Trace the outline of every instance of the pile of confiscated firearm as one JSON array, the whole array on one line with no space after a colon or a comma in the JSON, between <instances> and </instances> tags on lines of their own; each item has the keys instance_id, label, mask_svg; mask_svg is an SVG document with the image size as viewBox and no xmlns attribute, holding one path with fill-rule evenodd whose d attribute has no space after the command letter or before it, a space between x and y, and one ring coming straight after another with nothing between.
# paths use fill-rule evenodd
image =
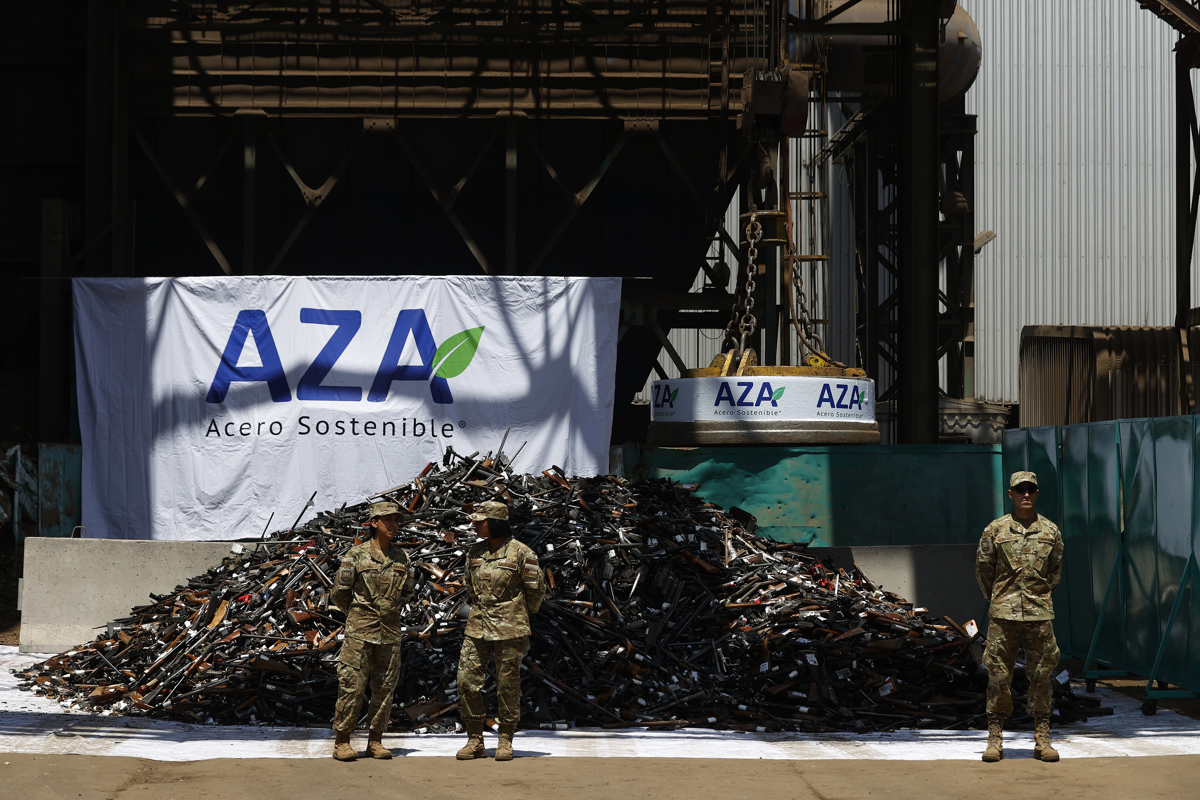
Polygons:
<instances>
[{"instance_id":1,"label":"pile of confiscated firearm","mask_svg":"<svg viewBox=\"0 0 1200 800\"><path fill-rule=\"evenodd\" d=\"M801 547L753 537L753 517L699 501L687 487L664 480L627 482L617 478L569 479L555 468L536 476L512 474L504 458L462 457L448 450L442 465L430 464L414 481L371 497L396 500L407 512L398 538L417 572L417 594L404 613L403 673L391 726L432 731L454 730L457 710L456 665L467 609L461 574L467 546L476 538L465 514L477 502L499 498L510 505L515 534L535 550L553 589L535 618L531 649L525 660L523 724L534 726L706 726L747 730L873 731L900 727L954 727L981 723L985 681L969 651L973 638L951 619L939 620L873 584L865 575L824 563ZM336 664L343 627L326 602L341 557L363 532L367 503L320 514L309 523L242 547L207 573L115 621L95 640L20 673L22 685L72 708L220 724L328 725L337 695ZM1108 712L1062 685L1056 687L1058 713L1067 720Z\"/></svg>"}]
</instances>

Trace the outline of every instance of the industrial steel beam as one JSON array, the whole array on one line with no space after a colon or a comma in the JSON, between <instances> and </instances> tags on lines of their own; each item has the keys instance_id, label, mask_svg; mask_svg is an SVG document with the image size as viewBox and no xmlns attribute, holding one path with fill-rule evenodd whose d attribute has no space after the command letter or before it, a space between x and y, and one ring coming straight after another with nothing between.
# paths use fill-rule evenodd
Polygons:
<instances>
[{"instance_id":1,"label":"industrial steel beam","mask_svg":"<svg viewBox=\"0 0 1200 800\"><path fill-rule=\"evenodd\" d=\"M134 138L168 190L174 198L193 228L199 236L222 271L227 275L233 275L232 266L219 245L212 236L195 210L193 202L195 195L206 182L207 172L198 180L191 191L184 191L178 187L155 152L140 131L134 130ZM213 167L228 147L228 140L226 147L222 148L218 157L214 162Z\"/></svg>"},{"instance_id":2,"label":"industrial steel beam","mask_svg":"<svg viewBox=\"0 0 1200 800\"><path fill-rule=\"evenodd\" d=\"M1183 36L1193 36L1200 33L1200 11L1193 2L1186 0L1137 0L1140 7L1153 13L1169 24Z\"/></svg>"},{"instance_id":3,"label":"industrial steel beam","mask_svg":"<svg viewBox=\"0 0 1200 800\"><path fill-rule=\"evenodd\" d=\"M1182 328L1186 327L1191 304L1191 268L1194 251L1198 206L1200 202L1200 172L1193 176L1194 168L1200 154L1200 131L1198 131L1196 106L1191 84L1191 71L1200 65L1200 48L1184 39L1177 47L1175 56L1176 146L1176 303L1175 326Z\"/></svg>"},{"instance_id":4,"label":"industrial steel beam","mask_svg":"<svg viewBox=\"0 0 1200 800\"><path fill-rule=\"evenodd\" d=\"M69 282L64 280L64 267L70 230L67 207L62 199L43 199L41 211L42 224L38 327L39 344L37 437L43 442L62 441L68 439L68 393L69 379L63 368L64 360L61 355L68 351L70 339L68 335ZM14 517L19 515L14 506Z\"/></svg>"},{"instance_id":5,"label":"industrial steel beam","mask_svg":"<svg viewBox=\"0 0 1200 800\"><path fill-rule=\"evenodd\" d=\"M1192 288L1191 274L1195 248L1197 217L1200 210L1200 170L1195 169L1200 159L1200 130L1198 126L1196 105L1191 83L1192 70L1200 66L1200 46L1188 39L1183 39L1177 47L1175 56L1176 144L1176 301L1175 326L1179 329L1183 355L1187 362L1180 382L1181 406L1186 412L1197 407L1190 365L1191 355L1187 346Z\"/></svg>"},{"instance_id":6,"label":"industrial steel beam","mask_svg":"<svg viewBox=\"0 0 1200 800\"><path fill-rule=\"evenodd\" d=\"M901 206L901 241L902 263L900 323L903 370L900 376L900 442L907 444L937 444L939 427L938 406L939 391L937 346L938 326L937 292L938 288L938 119L939 108L937 88L940 17L938 0L907 0L903 7L906 32L901 38L900 79L901 111L901 185L908 198Z\"/></svg>"},{"instance_id":7,"label":"industrial steel beam","mask_svg":"<svg viewBox=\"0 0 1200 800\"><path fill-rule=\"evenodd\" d=\"M947 393L952 397L972 397L974 393L973 283L975 247L974 138L976 131L976 117L965 113L965 100L959 97L951 113L943 106L940 122L941 176L940 198L944 220L940 225L940 254L946 289L939 297L941 304L938 356L947 360Z\"/></svg>"}]
</instances>

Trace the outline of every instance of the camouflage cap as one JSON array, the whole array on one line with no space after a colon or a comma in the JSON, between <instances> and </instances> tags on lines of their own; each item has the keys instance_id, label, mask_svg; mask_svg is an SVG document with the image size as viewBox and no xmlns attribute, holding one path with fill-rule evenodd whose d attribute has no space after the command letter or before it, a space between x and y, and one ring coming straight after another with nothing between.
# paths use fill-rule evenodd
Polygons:
<instances>
[{"instance_id":1,"label":"camouflage cap","mask_svg":"<svg viewBox=\"0 0 1200 800\"><path fill-rule=\"evenodd\" d=\"M400 515L400 509L397 503L388 501L384 501L371 504L369 512L371 520L393 514Z\"/></svg>"},{"instance_id":2,"label":"camouflage cap","mask_svg":"<svg viewBox=\"0 0 1200 800\"><path fill-rule=\"evenodd\" d=\"M1011 474L1009 483L1010 489L1024 483L1031 483L1036 487L1038 484L1036 473L1029 471L1016 471Z\"/></svg>"},{"instance_id":3,"label":"camouflage cap","mask_svg":"<svg viewBox=\"0 0 1200 800\"><path fill-rule=\"evenodd\" d=\"M509 511L507 506L503 503L496 501L486 501L476 505L476 512L469 515L469 519L473 521L479 521L487 519L508 520L509 516Z\"/></svg>"}]
</instances>

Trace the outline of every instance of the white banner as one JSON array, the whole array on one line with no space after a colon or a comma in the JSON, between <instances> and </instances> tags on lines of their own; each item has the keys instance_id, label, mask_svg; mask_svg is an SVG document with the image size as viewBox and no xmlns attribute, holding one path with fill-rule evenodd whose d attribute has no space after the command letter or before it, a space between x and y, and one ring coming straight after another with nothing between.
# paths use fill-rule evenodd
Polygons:
<instances>
[{"instance_id":1,"label":"white banner","mask_svg":"<svg viewBox=\"0 0 1200 800\"><path fill-rule=\"evenodd\" d=\"M290 526L314 490L316 509L335 508L411 480L430 461L440 461L447 445L462 455L496 450L506 429L512 428L504 452L517 453L514 469L533 473L557 464L569 474L594 475L608 470L621 279L615 278L356 277L352 278L215 277L172 279L76 279L74 285L76 367L83 450L83 520L88 538L229 539L258 535L274 511L273 530Z\"/></svg>"}]
</instances>

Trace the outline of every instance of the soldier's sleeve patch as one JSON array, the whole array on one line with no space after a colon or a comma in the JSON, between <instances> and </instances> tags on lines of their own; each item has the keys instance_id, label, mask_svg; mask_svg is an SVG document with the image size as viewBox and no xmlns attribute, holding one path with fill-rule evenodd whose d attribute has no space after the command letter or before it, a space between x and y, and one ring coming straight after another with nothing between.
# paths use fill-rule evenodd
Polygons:
<instances>
[{"instance_id":1,"label":"soldier's sleeve patch","mask_svg":"<svg viewBox=\"0 0 1200 800\"><path fill-rule=\"evenodd\" d=\"M981 554L986 556L992 554L992 540L990 536L984 536L981 540L979 546L979 550Z\"/></svg>"},{"instance_id":2,"label":"soldier's sleeve patch","mask_svg":"<svg viewBox=\"0 0 1200 800\"><path fill-rule=\"evenodd\" d=\"M523 571L523 578L531 580L536 580L539 573L539 567L536 561L525 564Z\"/></svg>"},{"instance_id":3,"label":"soldier's sleeve patch","mask_svg":"<svg viewBox=\"0 0 1200 800\"><path fill-rule=\"evenodd\" d=\"M1054 551L1061 554L1064 550L1064 543L1060 540L1054 544Z\"/></svg>"}]
</instances>

